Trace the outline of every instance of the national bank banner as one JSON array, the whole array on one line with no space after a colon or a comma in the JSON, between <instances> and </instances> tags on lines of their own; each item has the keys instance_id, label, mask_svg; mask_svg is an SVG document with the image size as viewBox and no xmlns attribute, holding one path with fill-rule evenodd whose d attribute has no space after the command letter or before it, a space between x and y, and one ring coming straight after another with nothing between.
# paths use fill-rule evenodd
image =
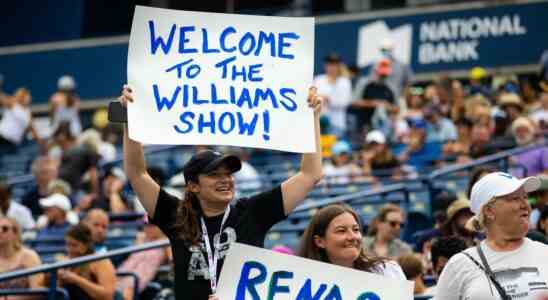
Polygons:
<instances>
[{"instance_id":1,"label":"national bank banner","mask_svg":"<svg viewBox=\"0 0 548 300\"><path fill-rule=\"evenodd\" d=\"M494 6L486 6L479 8L414 14L389 17L368 18L325 22L319 21L316 28L316 72L323 72L321 59L331 52L338 52L348 64L356 63L360 68L369 66L381 57L380 46L388 40L394 41L394 55L400 60L410 64L416 73L432 72L468 69L475 66L494 67L534 64L538 62L543 51L548 48L548 2L537 1L529 4Z\"/></svg>"}]
</instances>

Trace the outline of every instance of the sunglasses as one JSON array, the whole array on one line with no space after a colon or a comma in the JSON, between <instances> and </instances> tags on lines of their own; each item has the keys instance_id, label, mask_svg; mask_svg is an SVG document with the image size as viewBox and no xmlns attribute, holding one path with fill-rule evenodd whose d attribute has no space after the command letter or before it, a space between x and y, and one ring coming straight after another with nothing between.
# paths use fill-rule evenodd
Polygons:
<instances>
[{"instance_id":1,"label":"sunglasses","mask_svg":"<svg viewBox=\"0 0 548 300\"><path fill-rule=\"evenodd\" d=\"M2 226L0 226L0 232L5 233L6 233L11 230L12 230L12 226L4 225Z\"/></svg>"},{"instance_id":2,"label":"sunglasses","mask_svg":"<svg viewBox=\"0 0 548 300\"><path fill-rule=\"evenodd\" d=\"M396 221L388 221L388 223L391 227L395 227L399 226L400 227L404 227L405 225L405 223Z\"/></svg>"}]
</instances>

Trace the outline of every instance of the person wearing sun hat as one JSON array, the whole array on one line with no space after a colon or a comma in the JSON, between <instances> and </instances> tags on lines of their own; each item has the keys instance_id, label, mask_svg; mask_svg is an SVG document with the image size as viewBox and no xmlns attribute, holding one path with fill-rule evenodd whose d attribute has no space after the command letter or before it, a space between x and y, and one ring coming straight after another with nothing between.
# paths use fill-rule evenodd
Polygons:
<instances>
[{"instance_id":1,"label":"person wearing sun hat","mask_svg":"<svg viewBox=\"0 0 548 300\"><path fill-rule=\"evenodd\" d=\"M474 247L466 250L452 257L447 264L438 281L435 299L451 300L464 299L474 300L495 299L516 299L535 300L547 295L548 289L548 245L533 241L526 237L529 227L529 216L532 210L527 200L527 193L535 191L542 185L538 177L530 177L519 179L509 174L501 172L493 172L484 176L472 186L470 208L474 216L467 223L467 229L484 232L486 239Z\"/></svg>"},{"instance_id":2,"label":"person wearing sun hat","mask_svg":"<svg viewBox=\"0 0 548 300\"><path fill-rule=\"evenodd\" d=\"M472 246L476 243L475 239L476 235L475 232L466 228L466 224L469 219L473 217L473 214L470 207L471 207L470 202L466 197L461 197L456 200L452 202L450 206L447 209L447 220L441 227L441 235L445 237L454 236L458 237L465 241L468 246Z\"/></svg>"}]
</instances>

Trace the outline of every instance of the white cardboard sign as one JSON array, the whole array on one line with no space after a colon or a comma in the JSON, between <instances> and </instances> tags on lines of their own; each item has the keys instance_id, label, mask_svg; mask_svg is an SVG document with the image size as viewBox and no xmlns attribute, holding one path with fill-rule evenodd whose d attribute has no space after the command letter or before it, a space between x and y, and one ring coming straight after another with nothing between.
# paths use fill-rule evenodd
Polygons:
<instances>
[{"instance_id":1,"label":"white cardboard sign","mask_svg":"<svg viewBox=\"0 0 548 300\"><path fill-rule=\"evenodd\" d=\"M218 286L217 295L220 300L242 300L246 299L259 300L273 299L320 300L413 300L413 282L388 278L380 275L342 267L299 257L282 254L259 248L233 242L225 259Z\"/></svg>"},{"instance_id":2,"label":"white cardboard sign","mask_svg":"<svg viewBox=\"0 0 548 300\"><path fill-rule=\"evenodd\" d=\"M312 83L314 51L314 19L191 12L136 6L131 32L128 55L128 83L133 89L135 100L128 108L128 122L130 138L147 144L187 144L244 146L294 152L315 152L313 112L306 102L309 87Z\"/></svg>"}]
</instances>

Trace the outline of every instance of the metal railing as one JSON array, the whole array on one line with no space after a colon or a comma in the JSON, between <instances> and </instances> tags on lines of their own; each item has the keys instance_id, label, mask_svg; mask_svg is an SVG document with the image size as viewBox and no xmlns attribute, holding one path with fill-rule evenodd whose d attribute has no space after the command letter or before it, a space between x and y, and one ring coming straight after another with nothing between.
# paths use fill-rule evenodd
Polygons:
<instances>
[{"instance_id":1,"label":"metal railing","mask_svg":"<svg viewBox=\"0 0 548 300\"><path fill-rule=\"evenodd\" d=\"M17 278L24 277L40 273L45 273L49 272L50 276L48 298L48 300L54 300L57 293L58 293L57 286L57 269L66 268L103 259L109 259L118 256L153 249L169 246L169 240L162 240L141 245L133 246L107 252L108 253L89 255L69 260L35 267L11 272L4 273L0 274L0 282Z\"/></svg>"},{"instance_id":2,"label":"metal railing","mask_svg":"<svg viewBox=\"0 0 548 300\"><path fill-rule=\"evenodd\" d=\"M485 156L466 163L460 163L447 166L433 172L426 176L422 177L422 181L427 187L430 194L429 201L430 199L430 208L434 207L432 204L434 198L432 194L435 189L434 186L434 181L445 176L464 171L471 170L479 166L499 162L497 163L502 163L501 170L507 172L511 165L509 161L511 157L524 153L545 147L548 145L548 139L542 140L544 141L533 144L517 148L510 149L503 152ZM521 168L525 168L520 164L516 165Z\"/></svg>"}]
</instances>

